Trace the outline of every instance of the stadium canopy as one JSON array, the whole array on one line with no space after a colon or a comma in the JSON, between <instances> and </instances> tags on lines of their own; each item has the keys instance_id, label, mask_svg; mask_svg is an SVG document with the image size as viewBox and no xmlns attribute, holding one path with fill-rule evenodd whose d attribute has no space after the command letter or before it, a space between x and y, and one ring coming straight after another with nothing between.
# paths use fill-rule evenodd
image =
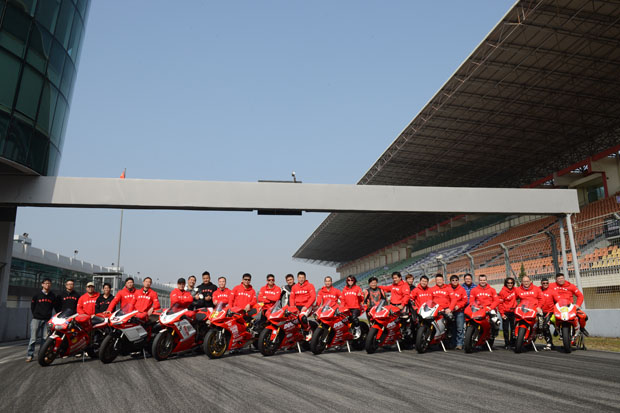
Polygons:
<instances>
[{"instance_id":1,"label":"stadium canopy","mask_svg":"<svg viewBox=\"0 0 620 413\"><path fill-rule=\"evenodd\" d=\"M363 185L450 186L479 187L523 187L620 143L620 2L595 0L518 1L357 183ZM450 214L425 214L371 213L365 214L331 213L294 255L295 258L331 265L347 262L359 258L450 218Z\"/></svg>"}]
</instances>

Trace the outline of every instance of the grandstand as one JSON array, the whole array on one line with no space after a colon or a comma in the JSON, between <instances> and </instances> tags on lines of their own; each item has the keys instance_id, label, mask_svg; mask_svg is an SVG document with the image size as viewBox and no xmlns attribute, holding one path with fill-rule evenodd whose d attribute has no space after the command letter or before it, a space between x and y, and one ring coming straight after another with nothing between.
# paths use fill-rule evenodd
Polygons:
<instances>
[{"instance_id":1,"label":"grandstand","mask_svg":"<svg viewBox=\"0 0 620 413\"><path fill-rule=\"evenodd\" d=\"M620 270L617 244L619 207L615 193L620 192L620 82L616 79L620 69L620 3L596 0L518 1L357 183L361 185L387 185L491 187L572 188L577 189L582 210L572 218L584 290L590 307L620 306ZM508 275L529 274L537 280L563 269L562 246L558 216L458 216L458 200L452 200L455 214L409 213L331 213L294 254L295 258L337 267L341 276L354 274L363 282L371 276L384 276L393 271L410 272L417 275L442 271L444 262L448 273L486 273L496 287ZM569 277L573 276L574 264L568 253L567 266ZM459 251L456 247L466 244L472 247Z\"/></svg>"}]
</instances>

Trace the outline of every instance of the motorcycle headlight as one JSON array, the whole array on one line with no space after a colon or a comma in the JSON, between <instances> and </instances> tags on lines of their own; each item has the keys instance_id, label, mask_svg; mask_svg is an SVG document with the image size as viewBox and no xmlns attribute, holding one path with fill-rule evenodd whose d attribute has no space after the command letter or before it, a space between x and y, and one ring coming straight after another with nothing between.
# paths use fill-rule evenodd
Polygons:
<instances>
[{"instance_id":1,"label":"motorcycle headlight","mask_svg":"<svg viewBox=\"0 0 620 413\"><path fill-rule=\"evenodd\" d=\"M56 331L62 330L63 326L61 325L55 325L54 327Z\"/></svg>"}]
</instances>

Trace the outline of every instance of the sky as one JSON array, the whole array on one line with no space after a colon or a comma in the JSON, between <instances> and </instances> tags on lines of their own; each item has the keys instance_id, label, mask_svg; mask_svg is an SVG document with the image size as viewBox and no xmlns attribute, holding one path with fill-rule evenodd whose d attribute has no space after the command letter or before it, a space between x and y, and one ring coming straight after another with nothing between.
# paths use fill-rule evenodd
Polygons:
<instances>
[{"instance_id":1,"label":"sky","mask_svg":"<svg viewBox=\"0 0 620 413\"><path fill-rule=\"evenodd\" d=\"M420 1L221 1L106 0L92 1L58 176L116 178L127 168L127 178L230 181L289 180L293 171L305 183L355 184L511 7L514 1L497 0L424 2ZM290 258L328 214L307 212L302 216L257 216L255 212L155 211L128 210L124 212L121 264L128 273L167 282L208 270L214 276L226 275L234 286L246 271L255 277L254 285L263 285L266 273L273 273L281 285L285 274L304 270L313 284L321 286L324 275L338 276L335 269ZM29 233L34 246L70 256L78 249L77 258L99 265L117 264L120 210L97 209L18 208L15 233Z\"/></svg>"}]
</instances>

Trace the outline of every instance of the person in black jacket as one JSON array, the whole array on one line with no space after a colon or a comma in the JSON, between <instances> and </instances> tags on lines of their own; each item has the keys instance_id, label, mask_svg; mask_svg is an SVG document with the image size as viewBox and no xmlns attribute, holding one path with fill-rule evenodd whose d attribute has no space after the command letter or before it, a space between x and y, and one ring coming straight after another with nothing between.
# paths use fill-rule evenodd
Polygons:
<instances>
[{"instance_id":1,"label":"person in black jacket","mask_svg":"<svg viewBox=\"0 0 620 413\"><path fill-rule=\"evenodd\" d=\"M51 290L51 280L47 278L42 281L42 290L33 296L31 303L31 311L33 317L30 324L30 338L28 346L26 362L32 361L34 355L35 345L38 337L40 348L43 344L45 339L45 329L46 323L51 317L55 308L58 311L56 296Z\"/></svg>"},{"instance_id":2,"label":"person in black jacket","mask_svg":"<svg viewBox=\"0 0 620 413\"><path fill-rule=\"evenodd\" d=\"M80 295L74 289L74 280L70 279L65 282L65 290L57 296L59 311L63 311L69 309L73 311L74 313L77 312L77 305Z\"/></svg>"},{"instance_id":3,"label":"person in black jacket","mask_svg":"<svg viewBox=\"0 0 620 413\"><path fill-rule=\"evenodd\" d=\"M111 294L111 285L108 283L104 283L103 288L102 294L97 298L95 308L95 313L101 313L106 312L111 302L114 298L114 295Z\"/></svg>"},{"instance_id":4,"label":"person in black jacket","mask_svg":"<svg viewBox=\"0 0 620 413\"><path fill-rule=\"evenodd\" d=\"M213 292L217 290L217 286L210 281L210 273L206 270L202 275L203 283L197 287L197 291L194 297L193 309L194 308L213 307L214 305L212 299Z\"/></svg>"}]
</instances>

